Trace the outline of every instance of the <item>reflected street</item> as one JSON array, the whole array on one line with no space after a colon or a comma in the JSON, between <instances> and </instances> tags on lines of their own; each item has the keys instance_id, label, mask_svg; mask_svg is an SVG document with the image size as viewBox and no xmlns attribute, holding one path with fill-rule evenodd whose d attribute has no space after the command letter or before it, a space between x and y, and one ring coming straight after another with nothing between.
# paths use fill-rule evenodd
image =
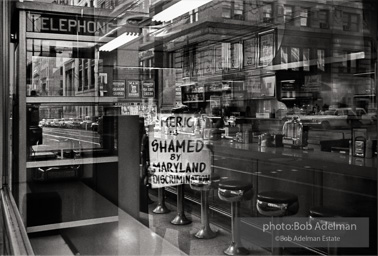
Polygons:
<instances>
[{"instance_id":1,"label":"reflected street","mask_svg":"<svg viewBox=\"0 0 378 256\"><path fill-rule=\"evenodd\" d=\"M95 131L82 130L78 129L71 129L48 127L43 127L43 145L47 146L52 149L83 149L100 148L100 138L99 134Z\"/></svg>"}]
</instances>

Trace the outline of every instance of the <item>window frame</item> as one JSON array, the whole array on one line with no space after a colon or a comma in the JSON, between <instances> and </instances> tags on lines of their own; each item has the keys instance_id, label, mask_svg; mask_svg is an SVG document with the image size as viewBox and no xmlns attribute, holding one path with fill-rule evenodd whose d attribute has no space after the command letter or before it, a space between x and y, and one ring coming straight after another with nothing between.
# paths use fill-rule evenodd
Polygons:
<instances>
[{"instance_id":1,"label":"window frame","mask_svg":"<svg viewBox=\"0 0 378 256\"><path fill-rule=\"evenodd\" d=\"M311 11L310 8L301 7L300 10L300 26L303 27L309 27L311 26L310 21L310 15ZM306 21L306 25L302 25L302 21L304 20ZM301 15L304 13L305 10L306 12L307 17L306 15L305 17Z\"/></svg>"},{"instance_id":2,"label":"window frame","mask_svg":"<svg viewBox=\"0 0 378 256\"><path fill-rule=\"evenodd\" d=\"M347 12L343 12L343 31L350 31L355 32L359 31L360 23L360 15L356 13ZM352 17L356 17L357 21L355 25L356 25L356 28L353 29L352 24L355 24L353 23L352 22ZM346 23L345 21L344 17L347 17Z\"/></svg>"},{"instance_id":3,"label":"window frame","mask_svg":"<svg viewBox=\"0 0 378 256\"><path fill-rule=\"evenodd\" d=\"M233 19L240 20L244 20L245 18L245 2L242 0L231 0L223 3L222 8L222 18ZM235 8L235 3L240 3L242 7L241 12L242 10L242 14L237 14L234 12L238 9ZM227 7L226 5L227 3ZM228 5L229 3L229 7Z\"/></svg>"},{"instance_id":4,"label":"window frame","mask_svg":"<svg viewBox=\"0 0 378 256\"><path fill-rule=\"evenodd\" d=\"M319 28L324 29L329 29L330 27L330 14L329 10L323 9L318 11ZM324 20L322 20L320 19L321 13L324 13L324 17L325 16Z\"/></svg>"},{"instance_id":5,"label":"window frame","mask_svg":"<svg viewBox=\"0 0 378 256\"><path fill-rule=\"evenodd\" d=\"M263 2L262 11L262 21L265 23L272 23L274 18L274 12L273 3L267 2ZM267 11L266 7L269 7L270 9L270 11L269 12L265 12Z\"/></svg>"},{"instance_id":6,"label":"window frame","mask_svg":"<svg viewBox=\"0 0 378 256\"><path fill-rule=\"evenodd\" d=\"M283 12L283 19L285 24L287 23L291 25L294 20L294 13L295 9L293 5L284 5ZM291 10L292 11L288 14L287 15L287 10Z\"/></svg>"}]
</instances>

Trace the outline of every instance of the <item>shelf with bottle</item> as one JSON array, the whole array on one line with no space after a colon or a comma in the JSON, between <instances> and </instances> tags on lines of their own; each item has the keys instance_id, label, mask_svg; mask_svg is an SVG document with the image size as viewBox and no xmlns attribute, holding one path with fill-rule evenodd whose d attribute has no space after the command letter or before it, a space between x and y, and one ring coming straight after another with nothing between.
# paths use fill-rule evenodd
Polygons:
<instances>
[{"instance_id":1,"label":"shelf with bottle","mask_svg":"<svg viewBox=\"0 0 378 256\"><path fill-rule=\"evenodd\" d=\"M216 83L217 82L213 83L206 84L206 92L218 92L227 91L231 90L231 87L229 83L227 82L220 82Z\"/></svg>"},{"instance_id":2,"label":"shelf with bottle","mask_svg":"<svg viewBox=\"0 0 378 256\"><path fill-rule=\"evenodd\" d=\"M196 94L191 93L183 95L183 103L198 102L204 102L204 95L202 94Z\"/></svg>"},{"instance_id":3,"label":"shelf with bottle","mask_svg":"<svg viewBox=\"0 0 378 256\"><path fill-rule=\"evenodd\" d=\"M231 93L231 88L228 88L224 89L212 89L205 92L207 93L222 93L226 92Z\"/></svg>"},{"instance_id":4,"label":"shelf with bottle","mask_svg":"<svg viewBox=\"0 0 378 256\"><path fill-rule=\"evenodd\" d=\"M187 85L181 87L182 102L185 104L186 103L199 103L204 102L205 97L204 92L204 86L202 85L198 85L198 83L195 83Z\"/></svg>"}]
</instances>

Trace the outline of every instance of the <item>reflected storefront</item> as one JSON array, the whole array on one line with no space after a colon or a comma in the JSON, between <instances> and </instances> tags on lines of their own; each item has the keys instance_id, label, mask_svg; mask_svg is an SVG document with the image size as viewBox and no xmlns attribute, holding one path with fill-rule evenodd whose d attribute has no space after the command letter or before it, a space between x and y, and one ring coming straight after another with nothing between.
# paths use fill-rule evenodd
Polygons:
<instances>
[{"instance_id":1,"label":"reflected storefront","mask_svg":"<svg viewBox=\"0 0 378 256\"><path fill-rule=\"evenodd\" d=\"M172 254L177 255L281 255L375 255L377 251L377 28L377 2L368 0L350 1L203 0L155 1L74 0L70 1L14 2L12 21L19 25L12 28L10 75L12 81L7 92L12 106L7 111L13 115L8 121L12 140L7 146L11 156L10 173L3 183L8 184L27 240L35 254L132 255ZM275 230L270 227L289 221L314 226L331 223L356 224L359 230L337 232L306 230Z\"/></svg>"}]
</instances>

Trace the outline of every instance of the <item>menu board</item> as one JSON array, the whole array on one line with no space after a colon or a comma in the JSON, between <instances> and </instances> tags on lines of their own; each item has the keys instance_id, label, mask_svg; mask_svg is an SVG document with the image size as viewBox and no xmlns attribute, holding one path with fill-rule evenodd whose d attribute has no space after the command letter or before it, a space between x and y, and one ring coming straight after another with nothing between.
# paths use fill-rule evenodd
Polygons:
<instances>
[{"instance_id":1,"label":"menu board","mask_svg":"<svg viewBox=\"0 0 378 256\"><path fill-rule=\"evenodd\" d=\"M274 41L274 30L271 31L266 33L259 34L259 66L267 66L272 64L272 62L274 55L274 46L275 48Z\"/></svg>"},{"instance_id":2,"label":"menu board","mask_svg":"<svg viewBox=\"0 0 378 256\"><path fill-rule=\"evenodd\" d=\"M250 38L252 39L245 40L244 43L244 65L245 67L256 68L256 56L257 42L257 38Z\"/></svg>"},{"instance_id":3,"label":"menu board","mask_svg":"<svg viewBox=\"0 0 378 256\"><path fill-rule=\"evenodd\" d=\"M140 96L140 82L135 80L129 80L131 81L127 81L127 97L132 98L139 98Z\"/></svg>"},{"instance_id":4,"label":"menu board","mask_svg":"<svg viewBox=\"0 0 378 256\"><path fill-rule=\"evenodd\" d=\"M261 95L264 96L275 96L276 78L275 76L268 76L262 78L261 89Z\"/></svg>"},{"instance_id":5,"label":"menu board","mask_svg":"<svg viewBox=\"0 0 378 256\"><path fill-rule=\"evenodd\" d=\"M113 80L113 83L112 96L117 97L125 98L125 81L123 80Z\"/></svg>"},{"instance_id":6,"label":"menu board","mask_svg":"<svg viewBox=\"0 0 378 256\"><path fill-rule=\"evenodd\" d=\"M154 98L155 96L155 86L154 82L143 82L142 87L142 94L143 98Z\"/></svg>"}]
</instances>

